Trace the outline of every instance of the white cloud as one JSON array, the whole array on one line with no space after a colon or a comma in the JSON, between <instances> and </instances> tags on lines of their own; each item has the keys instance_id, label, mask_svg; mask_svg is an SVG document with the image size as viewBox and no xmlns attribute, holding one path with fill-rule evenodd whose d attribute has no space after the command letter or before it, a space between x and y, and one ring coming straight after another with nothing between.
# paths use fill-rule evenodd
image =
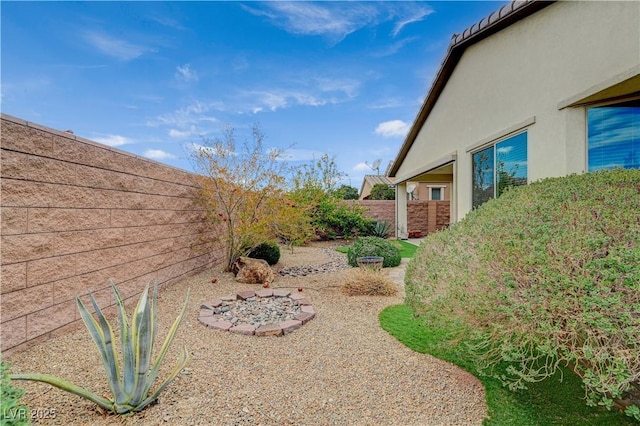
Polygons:
<instances>
[{"instance_id":1,"label":"white cloud","mask_svg":"<svg viewBox=\"0 0 640 426\"><path fill-rule=\"evenodd\" d=\"M235 99L245 103L245 107L240 105L239 110L257 113L265 110L274 111L295 106L321 106L329 104L338 104L356 96L360 82L348 79L330 79L324 78L310 78L300 83L300 87L290 88L279 88L244 90L238 93Z\"/></svg>"},{"instance_id":2,"label":"white cloud","mask_svg":"<svg viewBox=\"0 0 640 426\"><path fill-rule=\"evenodd\" d=\"M136 58L146 53L155 51L155 49L148 47L131 43L125 40L115 38L106 34L94 31L88 31L83 34L84 41L103 53L121 60L128 61Z\"/></svg>"},{"instance_id":3,"label":"white cloud","mask_svg":"<svg viewBox=\"0 0 640 426\"><path fill-rule=\"evenodd\" d=\"M175 76L177 80L188 82L194 81L198 81L199 78L196 72L192 70L190 64L186 64L181 66L177 66Z\"/></svg>"},{"instance_id":4,"label":"white cloud","mask_svg":"<svg viewBox=\"0 0 640 426\"><path fill-rule=\"evenodd\" d=\"M397 22L392 33L393 37L396 37L404 27L412 23L421 21L427 16L433 13L435 11L427 6L427 7L412 5L399 3L398 6L408 6L410 7L405 7L403 11L399 13Z\"/></svg>"},{"instance_id":5,"label":"white cloud","mask_svg":"<svg viewBox=\"0 0 640 426\"><path fill-rule=\"evenodd\" d=\"M180 108L172 112L157 117L156 119L147 121L147 126L152 127L162 126L163 125L177 127L183 131L203 122L217 122L218 120L207 113L213 109L220 109L223 105L220 103L205 103L198 101L196 101L185 107Z\"/></svg>"},{"instance_id":6,"label":"white cloud","mask_svg":"<svg viewBox=\"0 0 640 426\"><path fill-rule=\"evenodd\" d=\"M276 25L288 32L295 34L324 36L336 44L350 34L362 28L387 22L395 22L394 28L391 34L395 38L403 28L411 23L420 21L433 12L431 8L422 4L411 2L327 2L323 3L299 2L264 2L261 9L257 6L242 6L249 12L255 15L263 16L270 20Z\"/></svg>"},{"instance_id":7,"label":"white cloud","mask_svg":"<svg viewBox=\"0 0 640 426\"><path fill-rule=\"evenodd\" d=\"M169 136L173 138L180 139L186 138L190 137L192 134L191 130L183 131L175 129L170 129L169 132Z\"/></svg>"},{"instance_id":8,"label":"white cloud","mask_svg":"<svg viewBox=\"0 0 640 426\"><path fill-rule=\"evenodd\" d=\"M408 132L410 128L409 124L401 120L390 120L392 121L383 122L378 125L375 130L375 133L384 137L404 137Z\"/></svg>"},{"instance_id":9,"label":"white cloud","mask_svg":"<svg viewBox=\"0 0 640 426\"><path fill-rule=\"evenodd\" d=\"M134 142L130 139L120 135L108 135L101 137L94 137L93 140L97 142L111 147L115 147L133 143Z\"/></svg>"},{"instance_id":10,"label":"white cloud","mask_svg":"<svg viewBox=\"0 0 640 426\"><path fill-rule=\"evenodd\" d=\"M363 162L356 164L353 168L354 171L362 172L363 171L369 171L371 170L370 166Z\"/></svg>"},{"instance_id":11,"label":"white cloud","mask_svg":"<svg viewBox=\"0 0 640 426\"><path fill-rule=\"evenodd\" d=\"M172 159L176 158L176 156L172 154L162 150L156 149L147 149L143 154L144 157L157 160L161 160Z\"/></svg>"}]
</instances>

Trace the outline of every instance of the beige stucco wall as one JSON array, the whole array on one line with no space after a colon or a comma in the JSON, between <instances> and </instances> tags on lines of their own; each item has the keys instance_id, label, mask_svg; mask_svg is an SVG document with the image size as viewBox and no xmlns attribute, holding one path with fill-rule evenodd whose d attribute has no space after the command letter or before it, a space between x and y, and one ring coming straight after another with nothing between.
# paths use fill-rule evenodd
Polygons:
<instances>
[{"instance_id":1,"label":"beige stucco wall","mask_svg":"<svg viewBox=\"0 0 640 426\"><path fill-rule=\"evenodd\" d=\"M584 107L562 108L563 102L602 85L639 72L640 68L640 2L586 2L560 1L467 48L395 176L408 177L426 163L456 153L456 181L454 189L452 210L460 220L471 208L471 155L469 148L489 143L526 123L528 131L528 172L529 182L552 176L584 172L586 168L586 112Z\"/></svg>"},{"instance_id":2,"label":"beige stucco wall","mask_svg":"<svg viewBox=\"0 0 640 426\"><path fill-rule=\"evenodd\" d=\"M217 263L221 254L220 250L203 243L211 236L202 221L203 211L193 203L197 183L193 174L80 138L8 116L2 115L0 160L1 164L0 331L1 349L5 354L28 347L78 325L80 319L74 299L77 294L87 303L87 292L92 291L101 307L115 304L108 280L114 279L123 297L134 302L147 283L154 281L166 285Z\"/></svg>"}]
</instances>

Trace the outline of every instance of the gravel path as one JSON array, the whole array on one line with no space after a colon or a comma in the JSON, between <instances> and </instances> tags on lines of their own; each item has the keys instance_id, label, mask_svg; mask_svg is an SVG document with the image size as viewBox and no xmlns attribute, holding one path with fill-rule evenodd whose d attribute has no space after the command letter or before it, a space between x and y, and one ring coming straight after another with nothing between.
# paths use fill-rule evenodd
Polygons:
<instances>
[{"instance_id":1,"label":"gravel path","mask_svg":"<svg viewBox=\"0 0 640 426\"><path fill-rule=\"evenodd\" d=\"M160 425L480 425L486 414L483 387L477 379L454 366L430 356L413 352L379 327L378 314L385 306L401 303L403 294L392 297L349 297L342 295L337 287L347 271L339 268L335 272L279 277L273 284L274 288L303 288L315 307L317 317L300 329L283 337L258 338L210 330L197 322L200 303L240 290L257 287L234 282L232 275L214 271L206 271L161 291L159 301L159 338L163 338L180 309L188 288L192 290L188 311L165 361L166 369L172 367L180 347L186 346L192 356L187 368L160 396L159 403L124 420L99 413L94 404L41 383L16 382L28 392L22 402L37 410L55 409L56 419L39 420L39 424L82 425ZM11 357L12 371L50 372L100 394L108 395L101 362L84 327ZM291 268L308 265L320 265L335 261L319 245L295 249L294 253L283 250L280 267ZM401 267L387 271L391 277L402 277Z\"/></svg>"}]
</instances>

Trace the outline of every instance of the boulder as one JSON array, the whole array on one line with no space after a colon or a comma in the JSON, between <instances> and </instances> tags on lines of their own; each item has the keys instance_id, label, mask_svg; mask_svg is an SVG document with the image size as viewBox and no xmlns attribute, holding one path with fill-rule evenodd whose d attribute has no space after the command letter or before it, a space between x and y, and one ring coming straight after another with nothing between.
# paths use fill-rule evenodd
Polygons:
<instances>
[{"instance_id":1,"label":"boulder","mask_svg":"<svg viewBox=\"0 0 640 426\"><path fill-rule=\"evenodd\" d=\"M262 284L266 282L273 282L275 275L268 263L262 259L255 259L246 257L242 257L236 261L233 266L233 270L237 271L235 280L241 283L256 284Z\"/></svg>"}]
</instances>

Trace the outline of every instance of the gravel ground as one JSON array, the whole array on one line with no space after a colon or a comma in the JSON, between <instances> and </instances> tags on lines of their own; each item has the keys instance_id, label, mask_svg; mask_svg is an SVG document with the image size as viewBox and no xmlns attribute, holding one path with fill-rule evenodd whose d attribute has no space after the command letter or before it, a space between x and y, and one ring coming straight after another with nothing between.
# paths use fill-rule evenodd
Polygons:
<instances>
[{"instance_id":1,"label":"gravel ground","mask_svg":"<svg viewBox=\"0 0 640 426\"><path fill-rule=\"evenodd\" d=\"M180 309L190 287L191 293L189 308L165 362L161 380L175 361L180 348L185 345L192 357L187 367L160 395L158 403L137 414L124 418L102 413L91 403L45 384L21 381L16 383L27 391L22 402L41 414L45 410L55 410L55 419L42 419L34 423L64 425L161 425L479 425L487 414L483 387L477 379L454 366L430 356L413 352L379 327L378 314L385 306L402 303L402 291L395 297L346 297L337 289L347 270L298 277L278 277L271 287L293 289L301 286L313 303L317 317L301 328L283 337L260 337L239 335L208 329L197 321L200 304L214 298L259 286L235 283L232 275L218 270L209 270L162 290L159 299L159 340L163 338ZM87 331L83 327L8 358L14 372L27 371L53 374L105 396L109 394L100 360ZM293 253L283 249L280 267L319 265L332 261L320 243L308 247L296 248ZM398 271L385 271L399 277Z\"/></svg>"}]
</instances>

